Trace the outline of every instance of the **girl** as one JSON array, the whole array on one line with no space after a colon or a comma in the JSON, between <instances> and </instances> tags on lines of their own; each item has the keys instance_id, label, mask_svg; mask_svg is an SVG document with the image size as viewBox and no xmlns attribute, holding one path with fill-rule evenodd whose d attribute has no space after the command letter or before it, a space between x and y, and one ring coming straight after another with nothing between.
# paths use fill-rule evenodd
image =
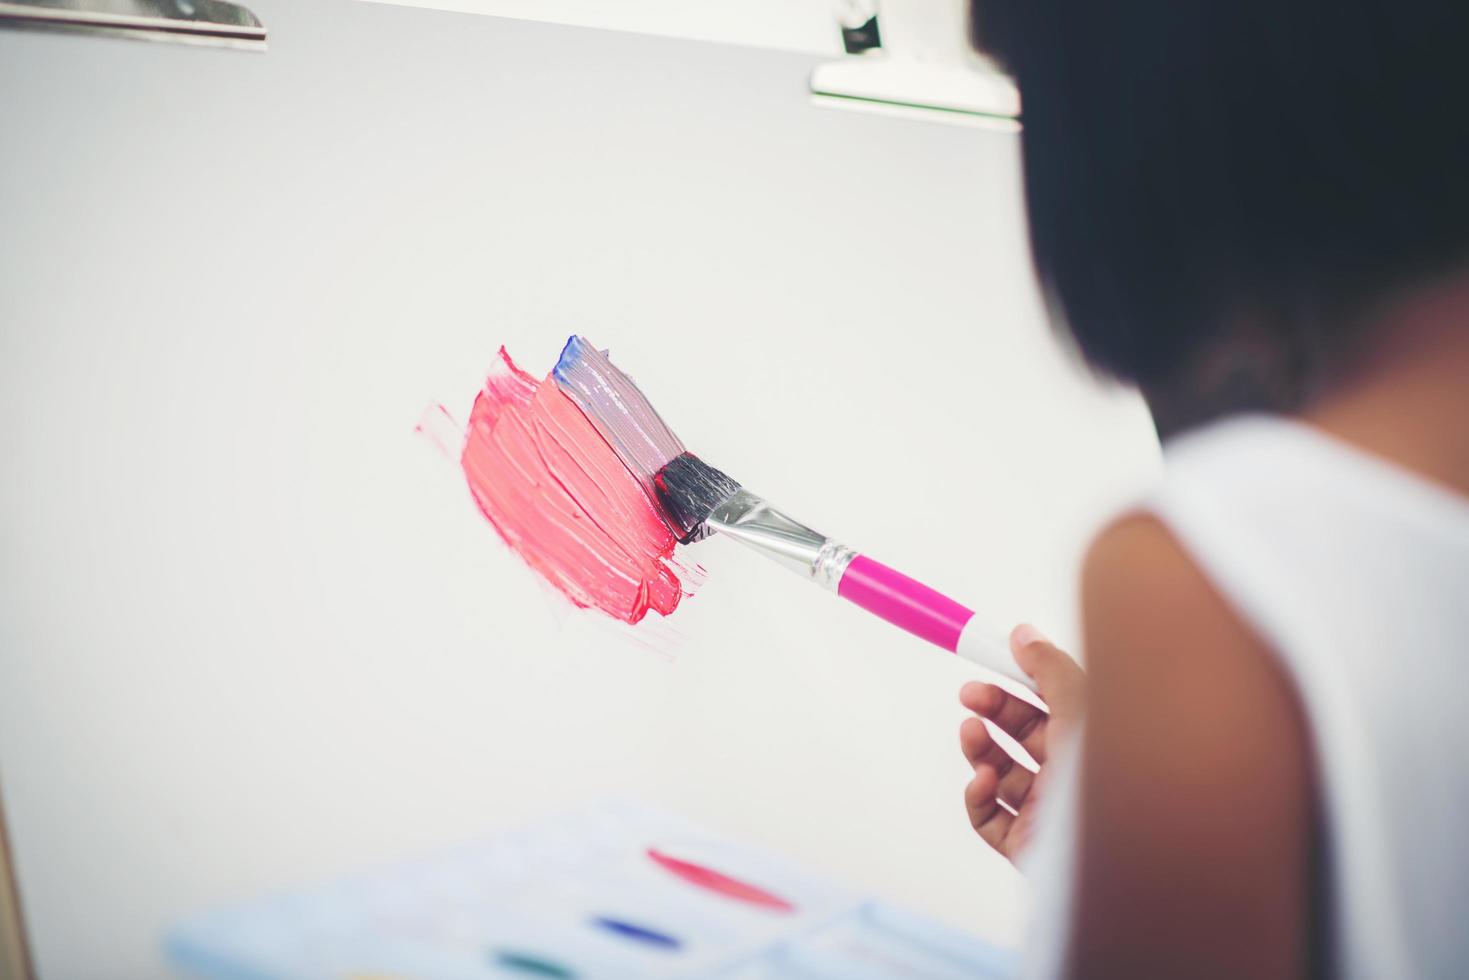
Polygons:
<instances>
[{"instance_id":1,"label":"girl","mask_svg":"<svg viewBox=\"0 0 1469 980\"><path fill-rule=\"evenodd\" d=\"M965 686L961 749L975 771L964 802L978 836L1012 860L1024 853L1038 893L1031 969L1042 976L1451 977L1469 972L1468 724L1461 706L1469 687L1469 121L1469 5L1460 0L1171 0L1110 5L1077 0L974 0L975 40L1014 75L1024 98L1024 167L1034 258L1042 282L1084 358L1100 372L1141 388L1165 438L1166 478L1155 494L1102 532L1085 562L1081 584L1086 674L1031 627L1017 628L1011 646L1051 709L1047 715L985 683ZM1035 776L993 741L982 718L1015 737L1042 766Z\"/></svg>"}]
</instances>

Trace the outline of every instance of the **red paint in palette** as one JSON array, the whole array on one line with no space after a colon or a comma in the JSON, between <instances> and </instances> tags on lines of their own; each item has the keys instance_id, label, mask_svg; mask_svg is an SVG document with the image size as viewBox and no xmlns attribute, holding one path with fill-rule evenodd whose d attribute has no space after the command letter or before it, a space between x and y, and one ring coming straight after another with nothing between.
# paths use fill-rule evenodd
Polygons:
<instances>
[{"instance_id":1,"label":"red paint in palette","mask_svg":"<svg viewBox=\"0 0 1469 980\"><path fill-rule=\"evenodd\" d=\"M793 912L795 907L788 901L755 885L734 878L706 866L666 854L650 847L647 851L647 856L661 867L691 884L725 897L780 912Z\"/></svg>"},{"instance_id":2,"label":"red paint in palette","mask_svg":"<svg viewBox=\"0 0 1469 980\"><path fill-rule=\"evenodd\" d=\"M578 606L592 608L629 623L639 622L650 609L666 616L677 606L683 592L671 561L676 540L639 483L581 411L549 378L540 382L516 366L502 346L497 364L474 403L461 456L462 468L475 501L506 543L543 577Z\"/></svg>"}]
</instances>

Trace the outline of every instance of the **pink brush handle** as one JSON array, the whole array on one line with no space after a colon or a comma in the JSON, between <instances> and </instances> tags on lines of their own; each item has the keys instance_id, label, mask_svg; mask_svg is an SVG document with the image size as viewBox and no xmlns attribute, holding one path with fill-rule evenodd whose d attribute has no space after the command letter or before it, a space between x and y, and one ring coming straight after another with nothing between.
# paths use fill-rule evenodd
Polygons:
<instances>
[{"instance_id":1,"label":"pink brush handle","mask_svg":"<svg viewBox=\"0 0 1469 980\"><path fill-rule=\"evenodd\" d=\"M1033 690L1035 683L1019 669L1010 653L1006 637L977 621L973 611L923 584L873 559L860 555L851 561L838 584L837 594L904 630Z\"/></svg>"}]
</instances>

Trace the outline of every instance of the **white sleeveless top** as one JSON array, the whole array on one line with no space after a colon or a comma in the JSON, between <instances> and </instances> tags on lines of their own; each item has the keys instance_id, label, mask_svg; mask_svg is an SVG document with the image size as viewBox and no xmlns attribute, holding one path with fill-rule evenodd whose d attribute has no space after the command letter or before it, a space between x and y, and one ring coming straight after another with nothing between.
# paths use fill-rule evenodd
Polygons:
<instances>
[{"instance_id":1,"label":"white sleeveless top","mask_svg":"<svg viewBox=\"0 0 1469 980\"><path fill-rule=\"evenodd\" d=\"M1141 508L1157 516L1236 611L1272 649L1297 688L1314 741L1325 812L1327 971L1346 978L1469 977L1469 500L1302 423L1273 417L1249 416L1220 422L1172 441L1166 446L1164 483ZM1032 887L1033 913L1027 973L1054 977L1062 967L1074 865L1077 792L1073 752L1063 752L1052 774L1035 841L1024 867Z\"/></svg>"}]
</instances>

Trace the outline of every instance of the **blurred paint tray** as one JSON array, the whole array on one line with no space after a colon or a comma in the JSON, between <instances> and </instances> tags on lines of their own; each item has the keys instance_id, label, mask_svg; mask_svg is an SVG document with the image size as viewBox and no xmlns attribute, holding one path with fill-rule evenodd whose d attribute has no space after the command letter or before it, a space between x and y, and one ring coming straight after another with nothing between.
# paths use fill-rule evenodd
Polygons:
<instances>
[{"instance_id":1,"label":"blurred paint tray","mask_svg":"<svg viewBox=\"0 0 1469 980\"><path fill-rule=\"evenodd\" d=\"M721 838L672 815L634 804L608 802L493 840L257 902L202 914L175 929L166 941L172 961L188 975L215 980L521 980L535 977L568 980L648 980L713 977L725 980L953 980L1013 976L1019 966L1014 954L913 913L859 895L773 855Z\"/></svg>"}]
</instances>

